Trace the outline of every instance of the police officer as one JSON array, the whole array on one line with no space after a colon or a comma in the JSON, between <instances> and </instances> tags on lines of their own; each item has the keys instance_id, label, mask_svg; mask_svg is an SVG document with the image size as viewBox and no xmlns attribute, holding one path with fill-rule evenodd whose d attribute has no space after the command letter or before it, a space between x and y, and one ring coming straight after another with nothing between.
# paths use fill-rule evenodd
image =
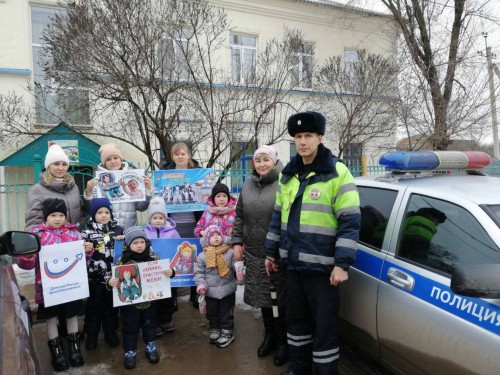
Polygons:
<instances>
[{"instance_id":1,"label":"police officer","mask_svg":"<svg viewBox=\"0 0 500 375\"><path fill-rule=\"evenodd\" d=\"M428 260L429 250L434 236L437 232L438 225L444 223L447 218L445 214L439 210L431 207L423 207L414 212L409 213L405 221L399 255L408 259L419 263L426 264Z\"/></svg>"},{"instance_id":2,"label":"police officer","mask_svg":"<svg viewBox=\"0 0 500 375\"><path fill-rule=\"evenodd\" d=\"M283 375L308 374L313 370L317 375L338 373L339 337L336 320L339 308L339 285L348 279L348 269L355 259L360 226L359 196L351 173L322 143L326 122L324 116L317 112L301 112L290 117L287 124L289 134L294 138L298 154L290 161L281 174L272 218L266 239L266 271L275 270L279 267L287 267L286 285L288 292L288 300L286 310L287 334L290 356L289 368Z\"/></svg>"}]
</instances>

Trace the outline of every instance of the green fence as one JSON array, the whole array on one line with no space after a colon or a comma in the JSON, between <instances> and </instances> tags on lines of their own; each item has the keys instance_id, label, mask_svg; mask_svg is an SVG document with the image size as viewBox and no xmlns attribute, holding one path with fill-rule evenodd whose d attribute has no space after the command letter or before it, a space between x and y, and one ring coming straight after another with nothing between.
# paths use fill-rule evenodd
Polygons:
<instances>
[{"instance_id":1,"label":"green fence","mask_svg":"<svg viewBox=\"0 0 500 375\"><path fill-rule=\"evenodd\" d=\"M0 227L0 233L9 230L23 230L25 225L25 213L28 191L34 185L33 172L24 172L4 173L0 182L0 210L1 214ZM232 169L234 170L216 170L215 175L224 183L230 186L232 193L236 195L241 191L241 187L251 171L247 170ZM74 176L80 191L83 192L87 181L93 177L94 171L90 168L80 168L76 167L71 167L70 171ZM500 176L500 162L496 162L482 170L492 176ZM367 171L368 175L384 173L384 168L379 166L368 166ZM362 172L362 167L350 167L351 173L355 176L361 176ZM139 223L144 224L146 220L146 213L141 213L138 217ZM138 168L143 169L139 163L135 163Z\"/></svg>"}]
</instances>

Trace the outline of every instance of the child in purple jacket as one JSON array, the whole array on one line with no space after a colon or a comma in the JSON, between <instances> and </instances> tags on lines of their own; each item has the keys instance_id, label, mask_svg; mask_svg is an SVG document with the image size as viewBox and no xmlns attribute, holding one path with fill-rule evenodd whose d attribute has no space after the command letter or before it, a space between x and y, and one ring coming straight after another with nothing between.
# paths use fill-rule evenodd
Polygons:
<instances>
[{"instance_id":1,"label":"child in purple jacket","mask_svg":"<svg viewBox=\"0 0 500 375\"><path fill-rule=\"evenodd\" d=\"M149 239L177 239L181 237L175 228L176 224L173 219L169 218L167 212L165 202L162 197L157 196L151 199L148 211L148 223L144 231ZM155 328L155 332L156 336L160 336L164 333L169 333L174 331L174 326L172 322L172 316L175 310L174 298L167 298L156 301L157 315L157 325Z\"/></svg>"}]
</instances>

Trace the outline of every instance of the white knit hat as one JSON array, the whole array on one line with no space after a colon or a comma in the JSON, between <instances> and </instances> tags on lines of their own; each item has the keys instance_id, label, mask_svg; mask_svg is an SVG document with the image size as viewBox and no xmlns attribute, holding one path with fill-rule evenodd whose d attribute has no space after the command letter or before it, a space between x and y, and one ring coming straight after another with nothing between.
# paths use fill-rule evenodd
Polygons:
<instances>
[{"instance_id":1,"label":"white knit hat","mask_svg":"<svg viewBox=\"0 0 500 375\"><path fill-rule=\"evenodd\" d=\"M166 220L168 216L164 199L160 196L156 196L151 199L148 210L148 222L152 221L151 220L151 217L156 214L160 214L164 216Z\"/></svg>"},{"instance_id":2,"label":"white knit hat","mask_svg":"<svg viewBox=\"0 0 500 375\"><path fill-rule=\"evenodd\" d=\"M46 155L44 164L46 169L48 169L49 165L56 162L61 161L65 162L69 164L69 158L60 146L56 144L49 145L49 149Z\"/></svg>"}]
</instances>

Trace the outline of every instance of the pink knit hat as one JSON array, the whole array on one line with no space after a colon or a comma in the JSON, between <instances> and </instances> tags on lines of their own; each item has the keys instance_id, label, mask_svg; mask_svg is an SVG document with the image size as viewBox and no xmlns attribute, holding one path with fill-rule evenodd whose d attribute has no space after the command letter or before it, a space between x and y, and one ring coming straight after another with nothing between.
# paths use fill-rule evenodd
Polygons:
<instances>
[{"instance_id":1,"label":"pink knit hat","mask_svg":"<svg viewBox=\"0 0 500 375\"><path fill-rule=\"evenodd\" d=\"M112 143L107 143L109 144L104 144L100 147L99 152L101 155L101 162L104 166L105 162L109 157L114 156L118 156L123 162L123 157L121 151L118 149L116 145Z\"/></svg>"},{"instance_id":2,"label":"pink knit hat","mask_svg":"<svg viewBox=\"0 0 500 375\"><path fill-rule=\"evenodd\" d=\"M278 155L276 150L271 146L267 145L265 145L260 147L254 152L253 159L254 161L257 155L263 154L267 155L273 162L275 166L276 164L278 159Z\"/></svg>"}]
</instances>

